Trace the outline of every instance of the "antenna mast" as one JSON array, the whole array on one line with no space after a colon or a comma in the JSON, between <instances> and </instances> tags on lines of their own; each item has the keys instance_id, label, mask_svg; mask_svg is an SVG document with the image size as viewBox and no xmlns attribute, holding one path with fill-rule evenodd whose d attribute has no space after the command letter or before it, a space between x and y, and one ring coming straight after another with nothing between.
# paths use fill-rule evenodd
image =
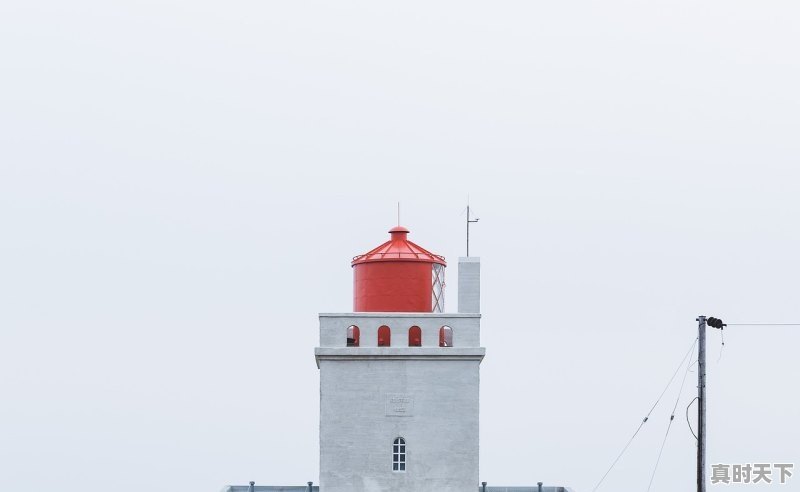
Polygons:
<instances>
[{"instance_id":1,"label":"antenna mast","mask_svg":"<svg viewBox=\"0 0 800 492\"><path fill-rule=\"evenodd\" d=\"M469 196L468 198L467 210L466 221L466 256L469 257L469 229L471 223L476 223L480 220L477 217L473 220L470 219L470 213Z\"/></svg>"}]
</instances>

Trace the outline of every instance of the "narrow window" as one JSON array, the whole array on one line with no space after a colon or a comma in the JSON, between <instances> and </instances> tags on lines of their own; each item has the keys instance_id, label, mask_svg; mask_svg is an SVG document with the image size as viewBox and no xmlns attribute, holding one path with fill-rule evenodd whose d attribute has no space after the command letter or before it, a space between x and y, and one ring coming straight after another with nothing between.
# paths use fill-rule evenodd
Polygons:
<instances>
[{"instance_id":1,"label":"narrow window","mask_svg":"<svg viewBox=\"0 0 800 492\"><path fill-rule=\"evenodd\" d=\"M358 327L354 325L352 325L347 328L347 347L358 347L360 342L360 331Z\"/></svg>"},{"instance_id":2,"label":"narrow window","mask_svg":"<svg viewBox=\"0 0 800 492\"><path fill-rule=\"evenodd\" d=\"M405 439L399 437L394 440L393 447L393 454L392 467L393 471L400 472L406 472L406 452Z\"/></svg>"},{"instance_id":3,"label":"narrow window","mask_svg":"<svg viewBox=\"0 0 800 492\"><path fill-rule=\"evenodd\" d=\"M439 333L439 347L453 347L453 337L452 328L448 326L441 326Z\"/></svg>"},{"instance_id":4,"label":"narrow window","mask_svg":"<svg viewBox=\"0 0 800 492\"><path fill-rule=\"evenodd\" d=\"M388 326L382 325L384 326L379 327L378 332L378 347L389 347L391 344L391 332Z\"/></svg>"},{"instance_id":5,"label":"narrow window","mask_svg":"<svg viewBox=\"0 0 800 492\"><path fill-rule=\"evenodd\" d=\"M422 335L421 328L417 326L412 326L409 330L409 334L408 347L418 347L422 346Z\"/></svg>"}]
</instances>

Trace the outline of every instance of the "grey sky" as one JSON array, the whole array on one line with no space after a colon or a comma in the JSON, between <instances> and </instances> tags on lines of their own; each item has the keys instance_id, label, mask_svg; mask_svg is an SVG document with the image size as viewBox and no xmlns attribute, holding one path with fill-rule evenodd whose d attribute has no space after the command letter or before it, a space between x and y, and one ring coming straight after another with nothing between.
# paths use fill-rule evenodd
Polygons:
<instances>
[{"instance_id":1,"label":"grey sky","mask_svg":"<svg viewBox=\"0 0 800 492\"><path fill-rule=\"evenodd\" d=\"M42 0L0 3L0 489L85 490L217 490L226 483L300 484L318 477L318 376L312 352L317 342L317 313L351 310L351 257L385 241L399 199L411 239L449 259L448 308L455 310L456 260L463 252L463 209L467 192L481 220L474 230L472 252L482 257L485 362L482 367L481 478L496 485L547 482L590 491L661 390L694 338L696 314L716 315L730 322L767 321L798 322L800 101L800 5L789 1L527 2L219 2ZM729 328L720 362L718 332L709 336L709 462L800 462L799 328ZM676 394L672 390L602 490L644 490ZM691 490L695 445L683 416L696 386L688 380L653 490ZM782 491L800 490L798 475Z\"/></svg>"}]
</instances>

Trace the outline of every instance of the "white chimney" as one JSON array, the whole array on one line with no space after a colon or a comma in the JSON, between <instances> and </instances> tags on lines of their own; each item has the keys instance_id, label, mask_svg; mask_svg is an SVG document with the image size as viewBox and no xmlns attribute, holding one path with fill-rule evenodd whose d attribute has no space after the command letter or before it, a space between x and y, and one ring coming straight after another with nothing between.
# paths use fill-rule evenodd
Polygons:
<instances>
[{"instance_id":1,"label":"white chimney","mask_svg":"<svg viewBox=\"0 0 800 492\"><path fill-rule=\"evenodd\" d=\"M460 257L458 265L458 313L480 313L480 257Z\"/></svg>"}]
</instances>

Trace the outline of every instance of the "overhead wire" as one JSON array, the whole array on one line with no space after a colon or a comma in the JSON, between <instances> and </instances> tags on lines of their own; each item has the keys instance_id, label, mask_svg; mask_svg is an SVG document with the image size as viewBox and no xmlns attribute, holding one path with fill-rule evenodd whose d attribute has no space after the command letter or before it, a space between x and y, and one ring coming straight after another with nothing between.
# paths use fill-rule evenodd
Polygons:
<instances>
[{"instance_id":1,"label":"overhead wire","mask_svg":"<svg viewBox=\"0 0 800 492\"><path fill-rule=\"evenodd\" d=\"M671 384L686 359L693 350L698 340L697 337L662 392L636 430L600 480L591 491L594 492L598 489L615 466L648 420L651 414L662 398ZM691 367L699 361L695 360L687 365L686 369L676 401L671 414L670 419L658 456L648 487L648 491L650 490L662 456L666 441L670 431L671 427L684 385L689 372L694 372ZM800 326L800 323L727 323L726 326ZM689 429L696 440L699 439L692 428L689 416L689 410L691 406L699 397L695 397L686 407L686 418ZM723 332L718 363L721 358L725 343Z\"/></svg>"},{"instance_id":2,"label":"overhead wire","mask_svg":"<svg viewBox=\"0 0 800 492\"><path fill-rule=\"evenodd\" d=\"M699 397L695 397L694 399L690 401L686 408L686 418L689 429L692 434L697 441L698 439L697 435L694 432L691 425L689 418L689 409L693 403L699 399Z\"/></svg>"},{"instance_id":3,"label":"overhead wire","mask_svg":"<svg viewBox=\"0 0 800 492\"><path fill-rule=\"evenodd\" d=\"M648 486L647 491L650 491L658 468L671 427L674 420L675 414L689 371L691 364L688 362L676 399L664 437L658 455ZM693 343L692 350L694 347Z\"/></svg>"},{"instance_id":4,"label":"overhead wire","mask_svg":"<svg viewBox=\"0 0 800 492\"><path fill-rule=\"evenodd\" d=\"M625 452L648 420L653 411L661 400L673 381L686 360L689 357L698 341L698 338L695 339L678 366L665 387L636 430L625 445L602 477L592 490L592 492L596 491L616 465Z\"/></svg>"},{"instance_id":5,"label":"overhead wire","mask_svg":"<svg viewBox=\"0 0 800 492\"><path fill-rule=\"evenodd\" d=\"M726 323L726 326L800 326L800 323Z\"/></svg>"},{"instance_id":6,"label":"overhead wire","mask_svg":"<svg viewBox=\"0 0 800 492\"><path fill-rule=\"evenodd\" d=\"M692 344L686 354L683 358L673 374L662 392L656 401L653 405L645 418L645 422L649 416L661 400L678 373L683 364L692 352L694 348L698 341L698 338L696 338Z\"/></svg>"}]
</instances>

